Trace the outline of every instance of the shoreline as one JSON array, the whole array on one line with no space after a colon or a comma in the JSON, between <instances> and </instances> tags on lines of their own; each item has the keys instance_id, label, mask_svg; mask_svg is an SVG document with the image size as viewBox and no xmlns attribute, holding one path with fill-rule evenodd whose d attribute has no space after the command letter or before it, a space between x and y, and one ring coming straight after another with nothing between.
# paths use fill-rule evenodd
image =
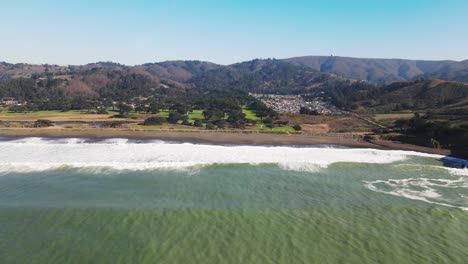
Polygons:
<instances>
[{"instance_id":1,"label":"shoreline","mask_svg":"<svg viewBox=\"0 0 468 264\"><path fill-rule=\"evenodd\" d=\"M0 128L0 137L7 138L24 138L31 137L54 138L79 138L100 139L123 138L141 140L159 140L184 143L230 145L285 146L298 146L331 145L352 148L367 148L385 150L402 150L444 155L450 155L450 151L445 149L437 149L414 145L385 140L375 140L371 142L364 141L358 137L347 134L309 134L305 133L299 134L254 133L247 133L234 131L230 132L210 131L180 131L146 130L102 129L77 129L23 128Z\"/></svg>"}]
</instances>

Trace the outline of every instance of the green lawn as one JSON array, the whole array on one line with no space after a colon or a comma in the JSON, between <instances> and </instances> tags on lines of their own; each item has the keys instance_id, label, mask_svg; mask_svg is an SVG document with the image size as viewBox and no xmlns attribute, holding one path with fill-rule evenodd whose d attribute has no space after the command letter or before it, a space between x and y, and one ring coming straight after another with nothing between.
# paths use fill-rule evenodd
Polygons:
<instances>
[{"instance_id":1,"label":"green lawn","mask_svg":"<svg viewBox=\"0 0 468 264\"><path fill-rule=\"evenodd\" d=\"M296 131L290 126L282 126L280 127L273 127L272 131Z\"/></svg>"},{"instance_id":2,"label":"green lawn","mask_svg":"<svg viewBox=\"0 0 468 264\"><path fill-rule=\"evenodd\" d=\"M159 115L160 115L166 118L169 116L169 110L160 110Z\"/></svg>"},{"instance_id":3,"label":"green lawn","mask_svg":"<svg viewBox=\"0 0 468 264\"><path fill-rule=\"evenodd\" d=\"M78 110L74 110L65 112L59 111L42 111L22 113L14 113L6 111L0 112L0 120L7 121L34 121L38 119L48 119L55 122L64 121L100 121L109 120L110 114L99 115L88 113L85 109L84 111Z\"/></svg>"},{"instance_id":4,"label":"green lawn","mask_svg":"<svg viewBox=\"0 0 468 264\"><path fill-rule=\"evenodd\" d=\"M202 119L202 121L204 117L203 114L203 110L194 110L188 113L189 121L193 123L194 121L194 119ZM249 110L244 107L242 110L248 119L256 121L261 119L258 117L257 117L253 111ZM159 115L164 116L162 117L168 118L170 110L161 110L159 113Z\"/></svg>"},{"instance_id":5,"label":"green lawn","mask_svg":"<svg viewBox=\"0 0 468 264\"><path fill-rule=\"evenodd\" d=\"M256 116L256 115L253 111L248 109L245 107L243 107L242 110L243 113L245 114L247 119L253 120L255 121L260 120L260 118Z\"/></svg>"},{"instance_id":6,"label":"green lawn","mask_svg":"<svg viewBox=\"0 0 468 264\"><path fill-rule=\"evenodd\" d=\"M202 110L193 110L193 111L188 113L189 120L192 120L197 118L202 119L203 119L203 117ZM170 110L162 110L158 113L162 116L166 118L170 115L169 114Z\"/></svg>"},{"instance_id":7,"label":"green lawn","mask_svg":"<svg viewBox=\"0 0 468 264\"><path fill-rule=\"evenodd\" d=\"M254 130L269 131L296 131L290 126L284 126L274 127L271 129L265 125L261 124L257 124L250 129Z\"/></svg>"},{"instance_id":8,"label":"green lawn","mask_svg":"<svg viewBox=\"0 0 468 264\"><path fill-rule=\"evenodd\" d=\"M188 114L188 116L190 120L197 119L197 118L199 119L203 119L203 113L202 115L203 110L194 110Z\"/></svg>"}]
</instances>

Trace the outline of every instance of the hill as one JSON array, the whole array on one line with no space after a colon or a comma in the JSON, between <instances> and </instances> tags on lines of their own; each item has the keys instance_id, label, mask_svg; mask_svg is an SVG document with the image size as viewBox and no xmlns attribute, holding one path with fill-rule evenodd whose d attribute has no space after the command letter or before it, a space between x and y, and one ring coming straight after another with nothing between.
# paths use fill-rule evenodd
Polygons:
<instances>
[{"instance_id":1,"label":"hill","mask_svg":"<svg viewBox=\"0 0 468 264\"><path fill-rule=\"evenodd\" d=\"M409 81L421 79L439 79L447 81L468 82L468 60L459 62L447 60L441 61L433 61L394 59L373 59L327 56L307 56L278 60L254 60L225 66L203 61L170 61L129 66L111 62L100 62L83 65L60 66L56 65L13 64L0 62L0 78L28 78L38 75L61 75L80 74L87 71L101 69L127 71L135 69L139 72L145 72L153 76L177 87L190 87L203 85L212 86L234 87L249 91L254 86L261 86L257 90L277 91L279 86L286 85L285 91L292 90L311 89L310 84L314 85L318 82L314 79L319 76L326 78L340 77L341 79L362 80L378 85L385 85L396 82ZM272 76L272 74L279 74L279 76ZM280 82L281 78L288 78ZM294 89L288 86L296 86ZM301 77L300 73L306 75ZM265 82L260 81L265 78Z\"/></svg>"},{"instance_id":2,"label":"hill","mask_svg":"<svg viewBox=\"0 0 468 264\"><path fill-rule=\"evenodd\" d=\"M212 63L208 62L196 61L165 61L167 62L155 63L150 63L134 67L137 68L142 69L154 76L163 79L171 80L182 83L186 82L190 79L197 75L205 73L208 71L220 68L222 66Z\"/></svg>"},{"instance_id":3,"label":"hill","mask_svg":"<svg viewBox=\"0 0 468 264\"><path fill-rule=\"evenodd\" d=\"M360 101L361 104L366 105L380 112L386 112L394 110L405 110L409 109L414 110L438 111L460 109L464 108L468 109L468 84L438 80L429 80L427 81L399 82L380 88L380 91L370 98L372 99Z\"/></svg>"},{"instance_id":4,"label":"hill","mask_svg":"<svg viewBox=\"0 0 468 264\"><path fill-rule=\"evenodd\" d=\"M457 109L468 109L468 84L464 83L454 82L439 80L417 80L413 81L396 82L388 85L378 86L365 82L336 81L325 83L313 91L315 95L330 99L332 103L338 106L349 109L355 109L360 106L368 110L379 113L386 113L394 111L402 111L406 110L417 111L454 111Z\"/></svg>"},{"instance_id":5,"label":"hill","mask_svg":"<svg viewBox=\"0 0 468 264\"><path fill-rule=\"evenodd\" d=\"M308 67L315 70L328 73L334 73L345 78L357 80L363 80L377 84L389 84L393 82L415 80L420 78L431 79L441 79L451 81L468 82L468 61L459 62L447 60L443 61L403 60L405 59L372 59L328 56L307 56L305 57L300 57L285 59L283 61L300 66Z\"/></svg>"},{"instance_id":6,"label":"hill","mask_svg":"<svg viewBox=\"0 0 468 264\"><path fill-rule=\"evenodd\" d=\"M324 73L305 67L291 64L280 60L271 59L263 60L258 59L250 61L218 68L196 76L189 81L196 87L207 89L232 89L256 93L273 93L284 94L307 93L321 84L328 81L342 78L332 74Z\"/></svg>"}]
</instances>

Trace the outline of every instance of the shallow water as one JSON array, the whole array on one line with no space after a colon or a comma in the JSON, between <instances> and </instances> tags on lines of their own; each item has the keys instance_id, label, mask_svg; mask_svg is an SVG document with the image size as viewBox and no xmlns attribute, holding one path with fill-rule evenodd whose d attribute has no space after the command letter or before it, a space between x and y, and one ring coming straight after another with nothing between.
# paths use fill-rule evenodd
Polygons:
<instances>
[{"instance_id":1,"label":"shallow water","mask_svg":"<svg viewBox=\"0 0 468 264\"><path fill-rule=\"evenodd\" d=\"M121 140L91 141L76 139L58 140L22 139L0 141L0 263L466 263L468 256L468 170L443 167L448 163L455 166L463 161L412 152L301 147L239 147L165 143L156 141L140 142Z\"/></svg>"}]
</instances>

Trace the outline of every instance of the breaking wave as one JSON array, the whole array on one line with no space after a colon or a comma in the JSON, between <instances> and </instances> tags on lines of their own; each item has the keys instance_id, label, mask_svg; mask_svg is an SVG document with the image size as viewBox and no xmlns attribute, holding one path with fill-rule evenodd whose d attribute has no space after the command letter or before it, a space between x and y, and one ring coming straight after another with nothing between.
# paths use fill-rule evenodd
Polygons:
<instances>
[{"instance_id":1,"label":"breaking wave","mask_svg":"<svg viewBox=\"0 0 468 264\"><path fill-rule=\"evenodd\" d=\"M276 164L281 168L289 170L314 172L333 163L342 162L367 163L391 163L404 160L410 156L416 156L434 158L439 158L443 156L404 151L386 151L371 149L353 149L309 147L231 146L194 144L188 143L171 143L157 140L143 141L120 139L95 140L74 138L62 139L24 138L22 139L0 141L0 172L23 172L40 171L64 168L106 168L116 170L180 169L215 164Z\"/></svg>"},{"instance_id":2,"label":"breaking wave","mask_svg":"<svg viewBox=\"0 0 468 264\"><path fill-rule=\"evenodd\" d=\"M365 182L366 187L370 190L377 192L388 194L413 200L423 201L423 202L461 209L467 211L468 211L468 207L465 206L468 204L468 177L460 177L457 179L438 179L420 178L398 179L380 180Z\"/></svg>"}]
</instances>

